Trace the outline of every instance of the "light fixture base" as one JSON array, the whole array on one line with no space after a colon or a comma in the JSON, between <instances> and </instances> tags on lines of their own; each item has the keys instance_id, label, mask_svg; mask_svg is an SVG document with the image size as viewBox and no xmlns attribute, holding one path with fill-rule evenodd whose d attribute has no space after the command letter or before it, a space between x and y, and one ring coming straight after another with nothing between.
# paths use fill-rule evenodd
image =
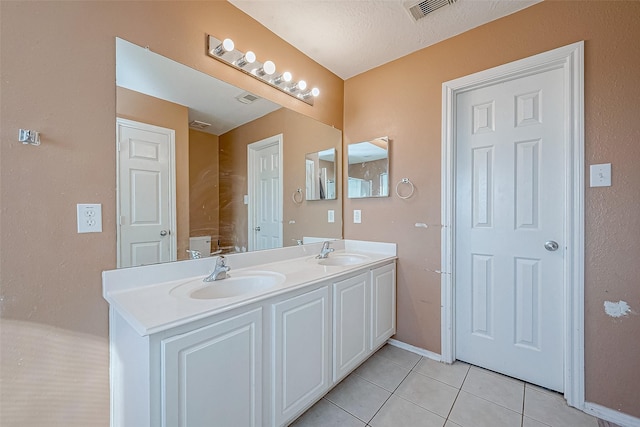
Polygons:
<instances>
[{"instance_id":1,"label":"light fixture base","mask_svg":"<svg viewBox=\"0 0 640 427\"><path fill-rule=\"evenodd\" d=\"M292 92L286 87L287 83L283 81L276 84L272 80L272 75L266 74L262 74L255 72L263 67L264 63L257 60L252 63L244 63L240 62L243 66L238 66L236 62L244 56L243 52L234 49L221 56L215 55L215 49L223 42L212 35L208 35L207 55L221 62L273 87L284 93L305 103L312 106L314 105L314 96L302 96L301 91Z\"/></svg>"}]
</instances>

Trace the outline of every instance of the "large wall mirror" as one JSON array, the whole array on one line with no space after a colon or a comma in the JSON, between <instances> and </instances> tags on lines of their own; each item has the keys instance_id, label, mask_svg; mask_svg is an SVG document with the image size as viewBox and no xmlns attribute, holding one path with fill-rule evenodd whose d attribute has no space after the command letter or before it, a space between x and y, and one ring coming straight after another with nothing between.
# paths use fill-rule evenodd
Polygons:
<instances>
[{"instance_id":1,"label":"large wall mirror","mask_svg":"<svg viewBox=\"0 0 640 427\"><path fill-rule=\"evenodd\" d=\"M336 168L337 150L334 148L306 154L305 159L306 200L335 200L337 196L336 185Z\"/></svg>"},{"instance_id":2,"label":"large wall mirror","mask_svg":"<svg viewBox=\"0 0 640 427\"><path fill-rule=\"evenodd\" d=\"M192 248L206 256L210 254L240 252L294 245L305 237L342 238L342 200L336 197L335 185L341 178L340 160L342 143L341 131L179 63L116 37L117 153L118 267L188 259ZM306 153L324 153L318 167L325 170L325 187L332 179L334 188L323 188L326 203L310 203L293 199L297 189L306 187ZM274 165L268 176L255 171L262 158ZM334 154L333 179L328 178L330 168L325 161L328 151ZM327 222L327 209L335 212L335 222ZM270 179L270 186L260 185L259 179ZM265 205L267 201L269 216L259 210ZM270 192L259 191L268 187Z\"/></svg>"},{"instance_id":3,"label":"large wall mirror","mask_svg":"<svg viewBox=\"0 0 640 427\"><path fill-rule=\"evenodd\" d=\"M389 196L389 141L388 137L379 137L369 141L365 141L348 145L348 198L354 198L379 197L385 197Z\"/></svg>"}]
</instances>

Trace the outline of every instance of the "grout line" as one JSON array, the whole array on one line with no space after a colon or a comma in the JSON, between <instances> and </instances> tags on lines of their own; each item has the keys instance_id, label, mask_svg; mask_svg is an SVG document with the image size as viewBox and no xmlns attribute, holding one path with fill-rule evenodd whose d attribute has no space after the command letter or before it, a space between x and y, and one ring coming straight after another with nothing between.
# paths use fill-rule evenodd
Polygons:
<instances>
[{"instance_id":1,"label":"grout line","mask_svg":"<svg viewBox=\"0 0 640 427\"><path fill-rule=\"evenodd\" d=\"M449 411L445 420L445 425L447 420L448 422L449 418L457 400L464 384L470 371L470 367L469 367L461 384L456 395Z\"/></svg>"}]
</instances>

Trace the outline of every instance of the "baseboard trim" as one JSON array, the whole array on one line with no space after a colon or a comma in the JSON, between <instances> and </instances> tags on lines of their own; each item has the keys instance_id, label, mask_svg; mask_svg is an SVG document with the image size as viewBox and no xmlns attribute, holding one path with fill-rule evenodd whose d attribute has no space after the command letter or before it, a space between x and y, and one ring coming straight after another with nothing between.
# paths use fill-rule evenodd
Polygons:
<instances>
[{"instance_id":1,"label":"baseboard trim","mask_svg":"<svg viewBox=\"0 0 640 427\"><path fill-rule=\"evenodd\" d=\"M441 355L406 343L394 339L390 339L386 342L393 346L409 351L428 358L439 362L442 361Z\"/></svg>"},{"instance_id":2,"label":"baseboard trim","mask_svg":"<svg viewBox=\"0 0 640 427\"><path fill-rule=\"evenodd\" d=\"M585 402L584 407L584 412L610 422L617 424L622 427L640 427L640 419L604 406L589 402Z\"/></svg>"}]
</instances>

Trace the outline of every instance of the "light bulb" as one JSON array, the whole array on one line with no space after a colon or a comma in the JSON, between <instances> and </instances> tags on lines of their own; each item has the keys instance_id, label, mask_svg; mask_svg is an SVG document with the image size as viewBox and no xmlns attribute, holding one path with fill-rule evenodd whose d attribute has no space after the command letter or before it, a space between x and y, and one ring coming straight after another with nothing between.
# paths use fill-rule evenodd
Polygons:
<instances>
[{"instance_id":1,"label":"light bulb","mask_svg":"<svg viewBox=\"0 0 640 427\"><path fill-rule=\"evenodd\" d=\"M215 48L213 53L218 56L222 56L225 53L234 50L234 43L231 39L227 38L228 39L224 39L222 43Z\"/></svg>"},{"instance_id":2,"label":"light bulb","mask_svg":"<svg viewBox=\"0 0 640 427\"><path fill-rule=\"evenodd\" d=\"M256 59L256 55L251 51L247 51L241 58L236 61L236 65L239 67L243 67L248 64L252 64Z\"/></svg>"},{"instance_id":3,"label":"light bulb","mask_svg":"<svg viewBox=\"0 0 640 427\"><path fill-rule=\"evenodd\" d=\"M279 76L275 78L274 78L272 82L277 85L281 84L283 82L287 82L291 81L292 77L291 73L289 72L285 72Z\"/></svg>"},{"instance_id":4,"label":"light bulb","mask_svg":"<svg viewBox=\"0 0 640 427\"><path fill-rule=\"evenodd\" d=\"M298 89L301 90L305 90L307 86L307 85L306 81L302 80L300 80L297 85Z\"/></svg>"},{"instance_id":5,"label":"light bulb","mask_svg":"<svg viewBox=\"0 0 640 427\"><path fill-rule=\"evenodd\" d=\"M307 91L300 94L301 97L306 100L307 99L313 97L311 96L316 97L318 96L320 92L319 89L314 87L313 89Z\"/></svg>"},{"instance_id":6,"label":"light bulb","mask_svg":"<svg viewBox=\"0 0 640 427\"><path fill-rule=\"evenodd\" d=\"M276 67L273 61L267 60L263 65L262 67L263 75L271 75L276 72Z\"/></svg>"}]
</instances>

